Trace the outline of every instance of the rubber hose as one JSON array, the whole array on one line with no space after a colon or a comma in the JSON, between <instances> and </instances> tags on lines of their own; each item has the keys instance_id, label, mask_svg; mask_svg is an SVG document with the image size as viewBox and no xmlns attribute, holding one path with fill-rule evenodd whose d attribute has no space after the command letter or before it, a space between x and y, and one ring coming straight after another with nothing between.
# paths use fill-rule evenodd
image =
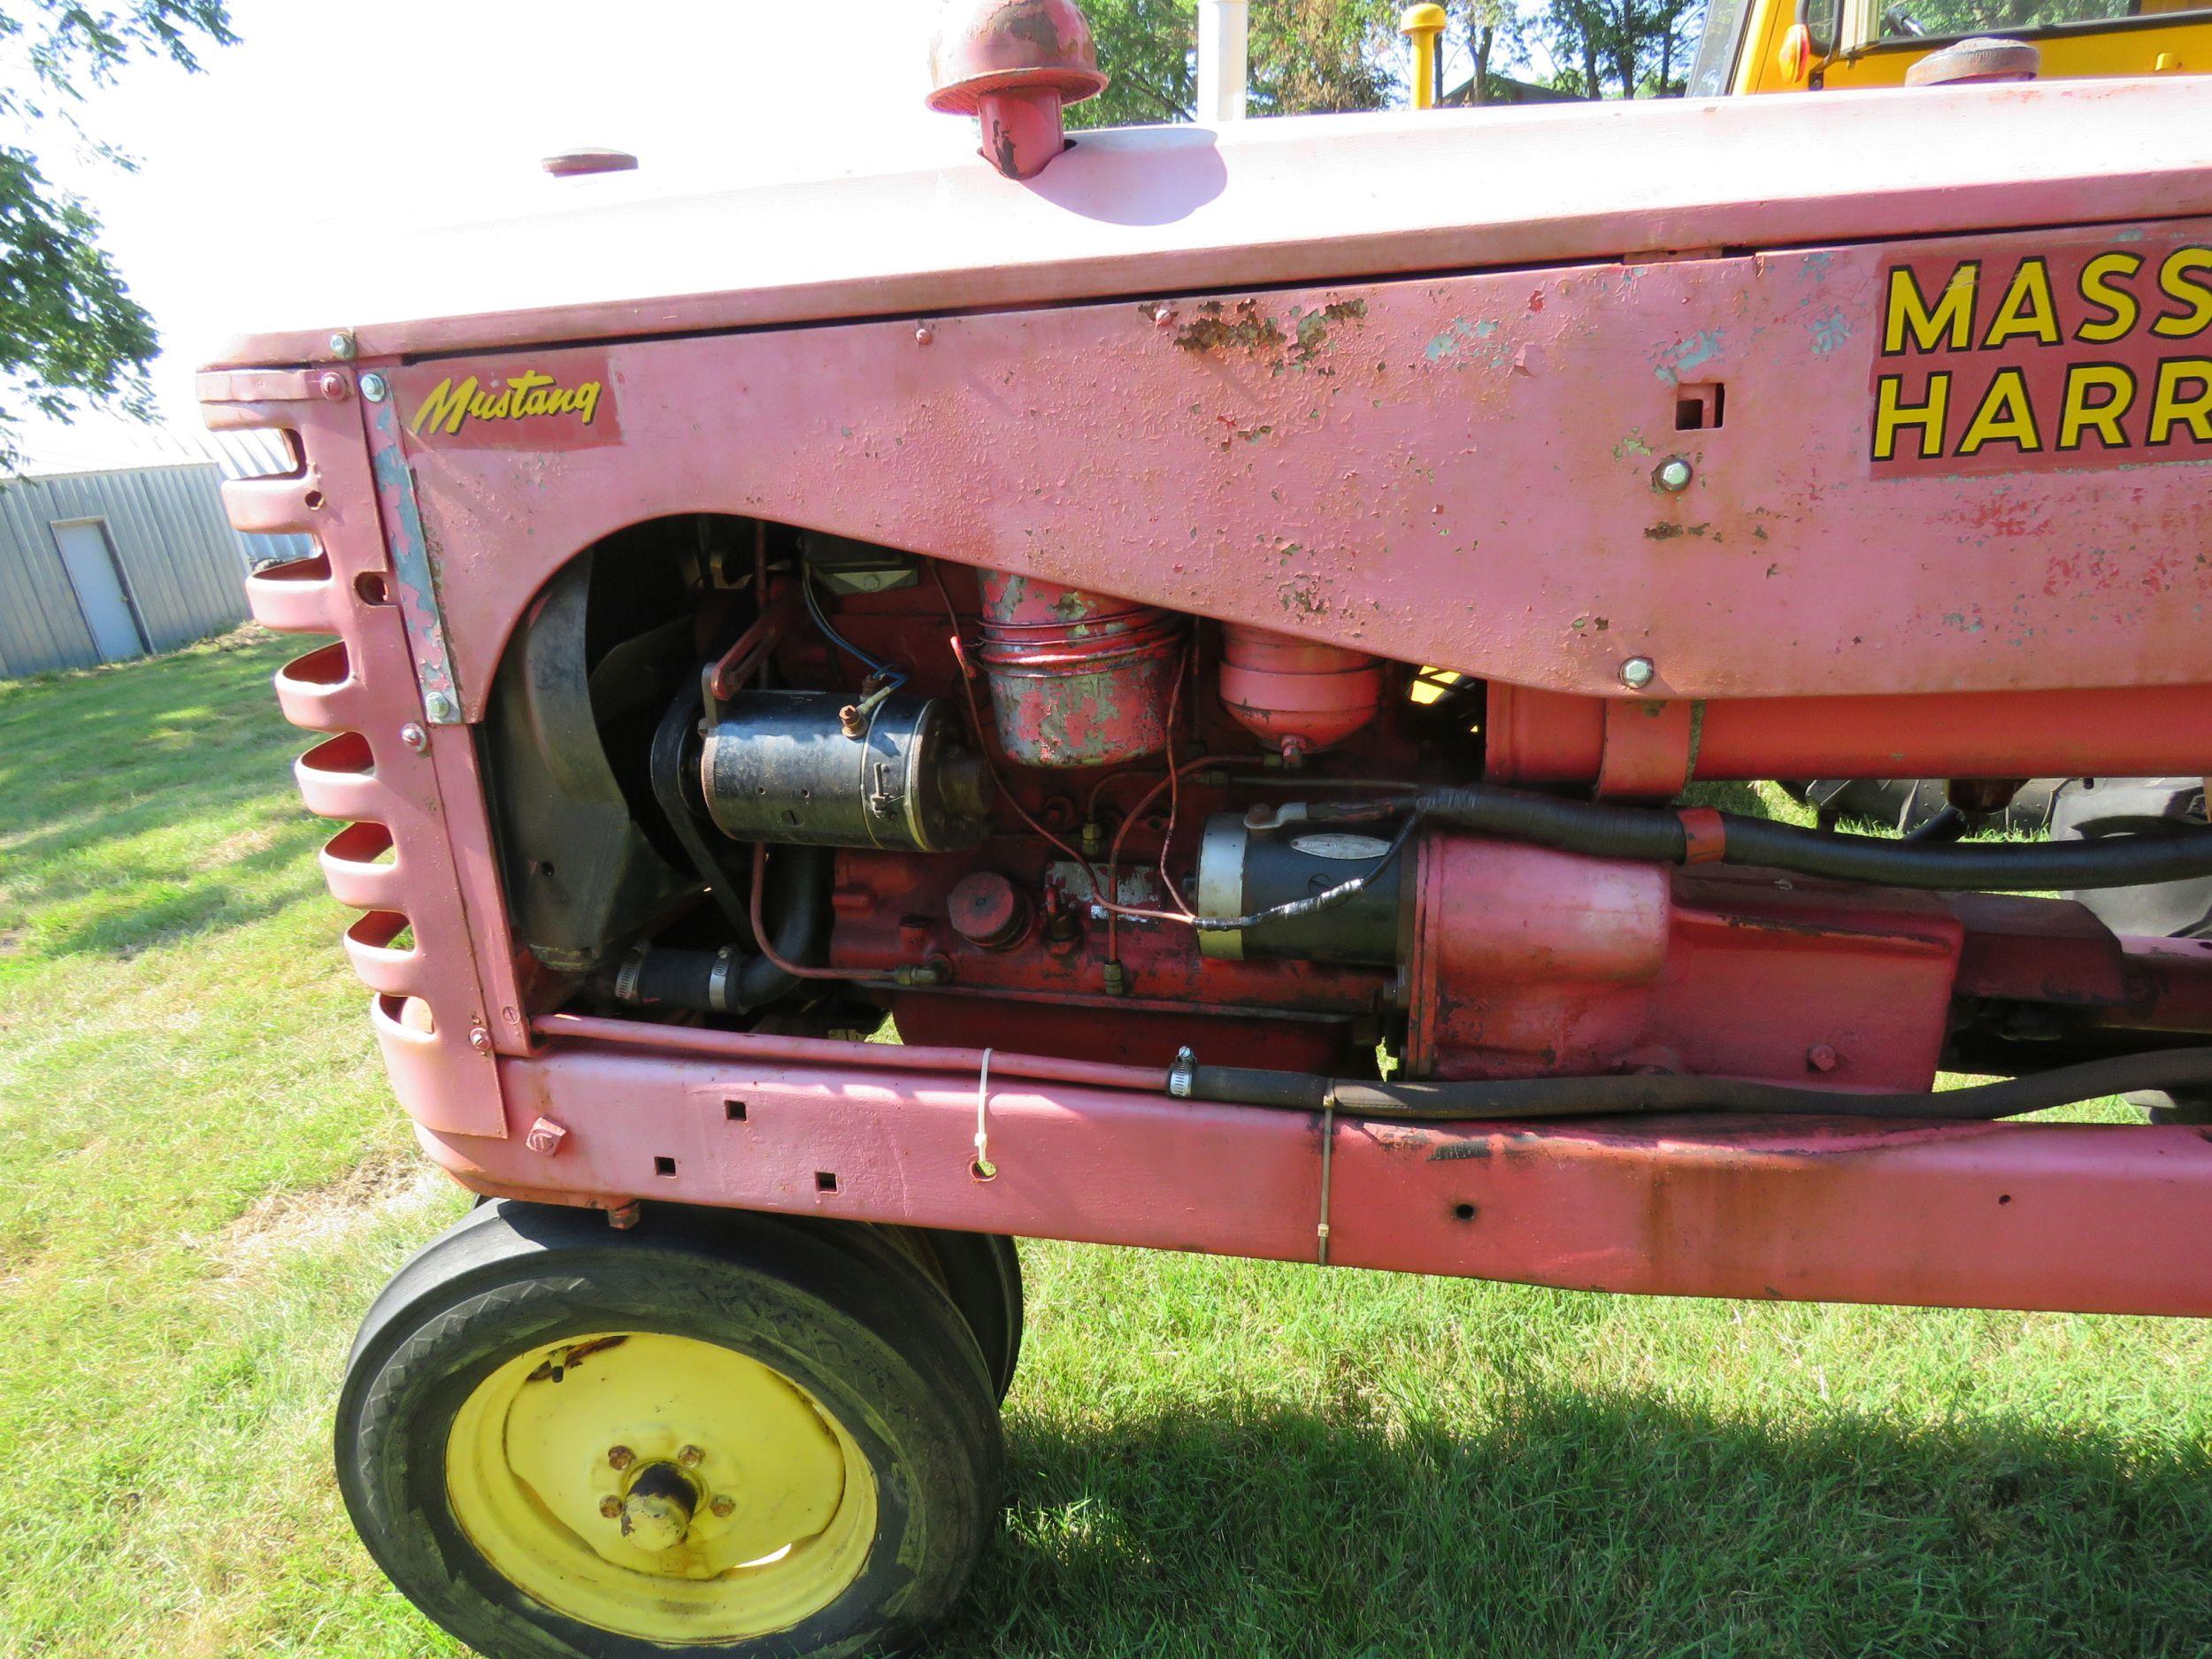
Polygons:
<instances>
[{"instance_id":1,"label":"rubber hose","mask_svg":"<svg viewBox=\"0 0 2212 1659\"><path fill-rule=\"evenodd\" d=\"M1947 1091L1858 1094L1732 1079L1673 1076L1610 1076L1479 1081L1381 1082L1328 1079L1317 1074L1206 1065L1191 1066L1186 1099L1317 1112L1333 1100L1335 1110L1352 1117L1440 1120L1520 1119L1626 1114L1720 1112L1937 1120L1987 1121L2142 1089L2170 1089L2212 1084L2212 1047L2153 1051L2096 1060L2026 1076Z\"/></svg>"},{"instance_id":2,"label":"rubber hose","mask_svg":"<svg viewBox=\"0 0 2212 1659\"><path fill-rule=\"evenodd\" d=\"M2212 829L2177 826L2171 832L2057 843L1927 844L1809 829L1723 811L1724 861L1828 879L1930 890L2028 891L2129 887L2212 876ZM1473 785L1424 790L1413 802L1421 817L1476 832L1594 856L1672 864L1687 862L1687 833L1675 811L1579 802Z\"/></svg>"}]
</instances>

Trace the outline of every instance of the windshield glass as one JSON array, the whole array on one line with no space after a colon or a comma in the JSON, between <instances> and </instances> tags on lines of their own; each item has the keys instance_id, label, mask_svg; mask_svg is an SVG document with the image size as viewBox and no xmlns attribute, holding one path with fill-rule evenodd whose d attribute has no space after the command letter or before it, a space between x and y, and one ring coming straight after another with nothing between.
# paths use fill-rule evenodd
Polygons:
<instances>
[{"instance_id":1,"label":"windshield glass","mask_svg":"<svg viewBox=\"0 0 2212 1659\"><path fill-rule=\"evenodd\" d=\"M1748 0L1709 0L1694 62L1686 86L1686 96L1695 97L1726 96L1730 89L1739 48L1739 39L1748 9Z\"/></svg>"},{"instance_id":2,"label":"windshield glass","mask_svg":"<svg viewBox=\"0 0 2212 1659\"><path fill-rule=\"evenodd\" d=\"M2116 20L2138 17L2177 15L2185 8L2139 0L1892 0L1881 12L1878 39L1884 42L2001 33Z\"/></svg>"}]
</instances>

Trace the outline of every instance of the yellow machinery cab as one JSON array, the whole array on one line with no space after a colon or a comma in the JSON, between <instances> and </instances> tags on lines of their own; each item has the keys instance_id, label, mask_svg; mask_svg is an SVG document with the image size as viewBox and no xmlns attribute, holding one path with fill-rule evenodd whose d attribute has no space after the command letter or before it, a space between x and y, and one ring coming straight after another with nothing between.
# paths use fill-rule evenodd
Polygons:
<instances>
[{"instance_id":1,"label":"yellow machinery cab","mask_svg":"<svg viewBox=\"0 0 2212 1659\"><path fill-rule=\"evenodd\" d=\"M2039 51L2041 78L2108 77L2212 70L2212 4L2206 0L1714 0L1686 91L1698 96L1903 85L1910 68L1939 50L1970 38L1995 37L2032 42Z\"/></svg>"}]
</instances>

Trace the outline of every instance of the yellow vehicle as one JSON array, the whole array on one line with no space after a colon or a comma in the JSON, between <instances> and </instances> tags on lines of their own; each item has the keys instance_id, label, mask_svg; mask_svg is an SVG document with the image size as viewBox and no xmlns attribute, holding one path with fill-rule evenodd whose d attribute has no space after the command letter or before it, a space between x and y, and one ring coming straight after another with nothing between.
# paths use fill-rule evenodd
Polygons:
<instances>
[{"instance_id":1,"label":"yellow vehicle","mask_svg":"<svg viewBox=\"0 0 2212 1659\"><path fill-rule=\"evenodd\" d=\"M2206 0L1713 0L1686 92L1698 96L1903 85L1912 66L1962 41L1991 37L2031 42L2039 51L2041 78L2108 77L2212 71L2212 4Z\"/></svg>"}]
</instances>

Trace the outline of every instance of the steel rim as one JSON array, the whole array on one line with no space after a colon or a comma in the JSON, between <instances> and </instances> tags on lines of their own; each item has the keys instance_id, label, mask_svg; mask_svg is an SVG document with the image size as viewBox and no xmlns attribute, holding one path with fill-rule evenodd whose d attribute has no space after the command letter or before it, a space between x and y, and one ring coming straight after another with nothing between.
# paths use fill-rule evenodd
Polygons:
<instances>
[{"instance_id":1,"label":"steel rim","mask_svg":"<svg viewBox=\"0 0 2212 1659\"><path fill-rule=\"evenodd\" d=\"M598 1333L534 1348L497 1368L469 1394L448 1436L447 1495L461 1531L497 1572L526 1594L557 1612L603 1630L670 1646L726 1641L785 1629L828 1605L862 1574L874 1535L878 1502L873 1472L849 1435L820 1402L772 1367L719 1344L658 1333Z\"/></svg>"}]
</instances>

